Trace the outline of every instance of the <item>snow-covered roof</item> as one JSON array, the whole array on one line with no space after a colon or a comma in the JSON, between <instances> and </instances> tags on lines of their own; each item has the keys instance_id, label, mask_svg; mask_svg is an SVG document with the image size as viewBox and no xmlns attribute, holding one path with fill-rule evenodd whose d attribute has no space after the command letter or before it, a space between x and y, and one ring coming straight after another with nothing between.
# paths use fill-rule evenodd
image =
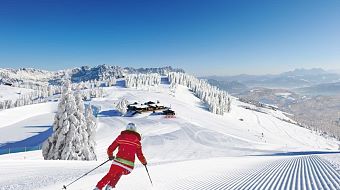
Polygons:
<instances>
[{"instance_id":1,"label":"snow-covered roof","mask_svg":"<svg viewBox=\"0 0 340 190\"><path fill-rule=\"evenodd\" d=\"M149 104L149 106L152 106L155 107L157 106L160 107L165 105L159 103L157 104Z\"/></svg>"},{"instance_id":2,"label":"snow-covered roof","mask_svg":"<svg viewBox=\"0 0 340 190\"><path fill-rule=\"evenodd\" d=\"M134 105L134 107L139 108L148 108L150 106L146 105Z\"/></svg>"},{"instance_id":3,"label":"snow-covered roof","mask_svg":"<svg viewBox=\"0 0 340 190\"><path fill-rule=\"evenodd\" d=\"M156 103L152 101L148 101L143 104L151 105L149 104L154 104Z\"/></svg>"},{"instance_id":4,"label":"snow-covered roof","mask_svg":"<svg viewBox=\"0 0 340 190\"><path fill-rule=\"evenodd\" d=\"M176 112L170 109L166 109L168 110L164 110L163 113L174 113Z\"/></svg>"}]
</instances>

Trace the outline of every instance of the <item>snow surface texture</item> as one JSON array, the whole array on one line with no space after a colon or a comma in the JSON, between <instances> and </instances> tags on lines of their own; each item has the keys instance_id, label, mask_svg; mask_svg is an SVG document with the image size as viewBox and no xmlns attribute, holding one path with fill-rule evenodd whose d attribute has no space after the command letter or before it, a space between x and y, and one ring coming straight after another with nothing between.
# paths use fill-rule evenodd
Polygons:
<instances>
[{"instance_id":1,"label":"snow surface texture","mask_svg":"<svg viewBox=\"0 0 340 190\"><path fill-rule=\"evenodd\" d=\"M24 120L35 116L47 113L53 113L56 109L55 110L56 103L50 102L48 103L30 105L23 107L19 107L6 110L0 111L0 128L3 127L16 123L16 122Z\"/></svg>"},{"instance_id":2,"label":"snow surface texture","mask_svg":"<svg viewBox=\"0 0 340 190\"><path fill-rule=\"evenodd\" d=\"M323 158L329 162L340 174L340 155L338 154L332 154L330 155L322 155L322 159Z\"/></svg>"},{"instance_id":3,"label":"snow surface texture","mask_svg":"<svg viewBox=\"0 0 340 190\"><path fill-rule=\"evenodd\" d=\"M251 157L236 157L214 158L209 159L180 162L156 164L148 166L154 186L151 186L147 175L143 167L140 164L129 176L123 176L117 186L117 190L133 190L148 189L171 190L208 190L247 189L293 189L299 190L340 189L340 174L336 171L325 161L314 155L307 156L293 156L275 157L271 156ZM99 162L85 162L46 161L42 163L38 161L0 161L1 170L0 175L6 177L0 179L0 190L23 189L21 190L36 189L55 190L70 182L77 177L95 167ZM67 188L74 190L79 190L92 189L96 183L105 173L109 169L110 163L92 173L84 179Z\"/></svg>"},{"instance_id":4,"label":"snow surface texture","mask_svg":"<svg viewBox=\"0 0 340 190\"><path fill-rule=\"evenodd\" d=\"M151 186L144 168L138 162L136 168L129 176L123 176L116 189L126 190L143 189L288 189L339 189L339 174L326 159L320 159L320 154L339 158L339 153L329 152L338 148L339 142L319 136L311 131L283 121L286 117L280 111L266 110L258 111L242 108L245 104L236 100L232 101L231 112L223 115L217 115L208 111L206 106L185 87L179 85L174 94L169 92L169 84L161 84L157 91L149 91L116 87L105 88L105 97L91 100L91 104L103 108L98 117L98 125L96 139L98 161L83 162L79 161L44 161L41 151L36 151L4 155L0 155L0 189L58 189L100 164L107 158L106 149L130 121L136 123L138 130L142 135L142 142L144 153L148 161L150 174L155 185ZM120 98L125 98L131 102L159 101L164 105L172 108L176 113L176 118L168 119L156 113L145 113L129 117L123 117L113 106ZM111 164L107 164L69 187L68 189L93 189L96 184L106 173ZM29 117L36 117L34 113L28 111L26 125L30 125ZM12 117L16 116L16 112L11 112ZM47 103L38 106L51 106ZM50 118L50 125L54 120ZM13 131L13 138L17 135ZM30 108L25 106L20 109Z\"/></svg>"},{"instance_id":5,"label":"snow surface texture","mask_svg":"<svg viewBox=\"0 0 340 190\"><path fill-rule=\"evenodd\" d=\"M4 85L0 85L0 101L7 100L11 100L13 101L17 99L23 94L27 94L33 92L33 90L22 88L12 87Z\"/></svg>"}]
</instances>

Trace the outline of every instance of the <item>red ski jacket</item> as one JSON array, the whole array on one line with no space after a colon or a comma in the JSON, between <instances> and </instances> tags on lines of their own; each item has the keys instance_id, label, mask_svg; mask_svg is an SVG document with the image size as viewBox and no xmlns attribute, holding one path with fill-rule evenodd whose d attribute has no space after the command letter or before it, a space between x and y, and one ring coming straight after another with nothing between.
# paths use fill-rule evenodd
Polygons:
<instances>
[{"instance_id":1,"label":"red ski jacket","mask_svg":"<svg viewBox=\"0 0 340 190\"><path fill-rule=\"evenodd\" d=\"M130 168L134 168L135 154L143 165L147 163L145 158L142 152L141 139L141 137L139 133L132 131L126 130L121 132L121 133L115 140L108 148L107 153L109 157L112 157L113 155L114 150L118 147L118 153L116 154L115 161L125 165L129 167Z\"/></svg>"}]
</instances>

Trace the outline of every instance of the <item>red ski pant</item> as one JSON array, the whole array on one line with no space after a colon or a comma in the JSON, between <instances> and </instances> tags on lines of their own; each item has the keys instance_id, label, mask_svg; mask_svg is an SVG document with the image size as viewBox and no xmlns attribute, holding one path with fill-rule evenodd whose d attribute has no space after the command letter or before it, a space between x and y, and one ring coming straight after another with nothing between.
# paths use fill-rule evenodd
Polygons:
<instances>
[{"instance_id":1,"label":"red ski pant","mask_svg":"<svg viewBox=\"0 0 340 190\"><path fill-rule=\"evenodd\" d=\"M126 169L125 169L120 166L113 164L112 164L110 169L108 173L98 182L96 187L101 190L104 187L108 184L109 185L114 188L121 177L122 175L126 175L130 173L131 172Z\"/></svg>"}]
</instances>

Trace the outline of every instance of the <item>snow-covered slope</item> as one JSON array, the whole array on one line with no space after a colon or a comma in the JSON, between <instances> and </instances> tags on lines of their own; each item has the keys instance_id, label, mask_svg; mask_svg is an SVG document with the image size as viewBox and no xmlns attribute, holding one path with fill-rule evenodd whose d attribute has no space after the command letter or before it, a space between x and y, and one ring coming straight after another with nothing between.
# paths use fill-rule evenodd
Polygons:
<instances>
[{"instance_id":1,"label":"snow-covered slope","mask_svg":"<svg viewBox=\"0 0 340 190\"><path fill-rule=\"evenodd\" d=\"M28 94L34 91L30 89L29 89L13 87L4 85L0 85L0 101L8 100L12 100L13 101L19 98L20 96L21 95Z\"/></svg>"},{"instance_id":2,"label":"snow-covered slope","mask_svg":"<svg viewBox=\"0 0 340 190\"><path fill-rule=\"evenodd\" d=\"M102 110L98 116L97 147L98 162L56 161L43 161L41 151L36 151L4 155L0 155L1 172L0 189L57 189L99 164L106 159L106 149L130 121L136 123L141 134L144 153L150 166L150 171L155 183L154 189L243 189L258 189L255 187L298 189L293 187L300 184L301 189L317 189L321 187L337 188L340 177L331 167L328 162L316 156L299 156L303 154L313 154L313 150L322 153L339 148L339 142L322 137L308 130L282 120L287 119L280 111L266 110L259 112L243 108L248 105L233 99L231 112L222 116L213 114L207 110L206 106L186 88L182 86L178 87L174 97L169 94L169 87L166 83L149 91L123 88L118 86L105 88L106 97L91 100L91 104L101 106ZM20 107L26 112L7 110L0 112L0 120L5 122L8 116L21 118L16 122L8 122L1 127L7 135L0 137L2 143L13 136L16 141L21 141L30 136L21 135L20 139L14 130L34 136L30 130L23 130L16 126L39 126L35 118L44 117L46 124L53 124L52 116L57 104L45 103L33 108L28 106ZM113 107L114 103L123 96L132 102L160 101L163 105L171 107L176 113L176 118L168 119L161 115L150 113L145 113L131 117L121 117ZM143 168L138 165L136 169L130 176L124 176L118 185L118 189L152 189ZM72 186L68 189L91 189L107 170L108 164ZM42 113L37 113L33 110L50 110ZM277 174L278 180L270 181ZM302 181L294 179L299 175ZM26 159L19 161L8 161L13 159L17 160ZM133 179L135 184L128 183ZM283 170L289 173L284 175Z\"/></svg>"},{"instance_id":3,"label":"snow-covered slope","mask_svg":"<svg viewBox=\"0 0 340 190\"><path fill-rule=\"evenodd\" d=\"M58 102L48 102L46 103L36 104L19 107L0 111L0 128L3 128L21 121L23 120L30 119L39 115L46 114L52 114L56 111L57 103ZM29 122L28 122L24 123L28 125L33 124ZM53 123L50 119L49 121L51 125Z\"/></svg>"}]
</instances>

